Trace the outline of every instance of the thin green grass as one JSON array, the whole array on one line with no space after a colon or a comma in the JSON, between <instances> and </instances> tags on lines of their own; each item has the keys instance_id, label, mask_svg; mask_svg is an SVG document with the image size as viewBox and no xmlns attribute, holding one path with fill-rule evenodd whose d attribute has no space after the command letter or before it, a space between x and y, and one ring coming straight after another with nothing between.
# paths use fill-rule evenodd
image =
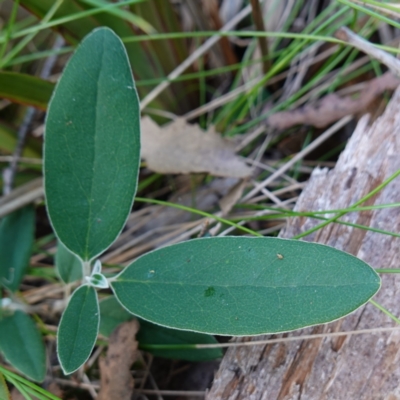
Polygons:
<instances>
[{"instance_id":1,"label":"thin green grass","mask_svg":"<svg viewBox=\"0 0 400 400\"><path fill-rule=\"evenodd\" d=\"M255 231L248 228L244 227L229 220L191 207L185 206L179 204L153 199L143 198L139 197L135 197L135 202L139 202L151 204L155 204L159 205L172 207L208 218L238 229L246 233L256 236L263 236Z\"/></svg>"},{"instance_id":2,"label":"thin green grass","mask_svg":"<svg viewBox=\"0 0 400 400\"><path fill-rule=\"evenodd\" d=\"M388 310L384 307L372 299L370 299L369 302L370 303L385 314L391 319L395 322L400 325L400 319L398 318Z\"/></svg>"},{"instance_id":3,"label":"thin green grass","mask_svg":"<svg viewBox=\"0 0 400 400\"><path fill-rule=\"evenodd\" d=\"M36 34L41 31L47 29L52 28L71 22L105 12L112 12L113 9L145 1L146 0L125 0L117 3L107 4L104 3L99 7L84 11L64 17L55 19L52 21L46 21L41 24L36 24L28 28L22 30L16 31L10 35L10 39L16 39L32 34ZM0 43L3 43L5 40L5 35L0 35ZM124 12L125 16L132 14ZM153 28L150 32L154 32Z\"/></svg>"},{"instance_id":4,"label":"thin green grass","mask_svg":"<svg viewBox=\"0 0 400 400\"><path fill-rule=\"evenodd\" d=\"M12 372L0 365L0 372L4 375L5 379L14 385L23 394L27 396L30 394L42 400L61 400L60 398L43 389L35 384L24 378Z\"/></svg>"},{"instance_id":5,"label":"thin green grass","mask_svg":"<svg viewBox=\"0 0 400 400\"><path fill-rule=\"evenodd\" d=\"M3 69L7 64L12 59L25 48L25 46L33 40L37 33L38 32L32 32L26 36L19 42L4 56L0 60L0 69ZM38 26L45 23L50 20L51 20L54 15L61 6L64 0L56 0L55 2L44 18L39 22Z\"/></svg>"},{"instance_id":6,"label":"thin green grass","mask_svg":"<svg viewBox=\"0 0 400 400\"><path fill-rule=\"evenodd\" d=\"M379 192L380 191L400 175L400 170L398 170L373 190L366 195L349 208L349 210L353 209L357 207ZM346 213L351 211L345 212L340 212L335 216L324 222L292 238L295 239L299 239L309 235L323 228L329 224L329 223L334 222L346 214Z\"/></svg>"},{"instance_id":7,"label":"thin green grass","mask_svg":"<svg viewBox=\"0 0 400 400\"><path fill-rule=\"evenodd\" d=\"M11 38L14 25L16 21L16 17L19 5L19 0L16 0L14 3L9 20L4 33L4 40L2 45L0 49L0 60L2 60L6 52Z\"/></svg>"}]
</instances>

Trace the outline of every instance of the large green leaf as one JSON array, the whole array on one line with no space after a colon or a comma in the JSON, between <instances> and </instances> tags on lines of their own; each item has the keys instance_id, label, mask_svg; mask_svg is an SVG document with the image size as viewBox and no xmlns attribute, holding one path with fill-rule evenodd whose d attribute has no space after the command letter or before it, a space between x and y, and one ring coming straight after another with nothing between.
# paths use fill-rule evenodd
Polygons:
<instances>
[{"instance_id":1,"label":"large green leaf","mask_svg":"<svg viewBox=\"0 0 400 400\"><path fill-rule=\"evenodd\" d=\"M136 189L140 158L140 146L139 103L126 53L120 40L110 29L100 27L87 36L69 62L57 86L49 107L46 125L44 160L45 190L49 215L56 234L67 248L84 260L90 260L104 251L118 236L129 214Z\"/></svg>"},{"instance_id":2,"label":"large green leaf","mask_svg":"<svg viewBox=\"0 0 400 400\"><path fill-rule=\"evenodd\" d=\"M72 253L59 241L58 243L56 257L55 256L56 265L56 269L61 279L66 283L73 282L82 279L83 273L82 266L82 262L76 255Z\"/></svg>"},{"instance_id":3,"label":"large green leaf","mask_svg":"<svg viewBox=\"0 0 400 400\"><path fill-rule=\"evenodd\" d=\"M44 380L46 369L46 362L45 351L41 335L32 319L27 315L21 311L17 311L12 315L0 319L0 349L9 363L22 373L32 380L40 382Z\"/></svg>"},{"instance_id":4,"label":"large green leaf","mask_svg":"<svg viewBox=\"0 0 400 400\"><path fill-rule=\"evenodd\" d=\"M35 213L33 206L28 206L14 212L3 218L0 224L0 284L12 291L16 291L19 287L28 266L33 244L34 236Z\"/></svg>"},{"instance_id":5,"label":"large green leaf","mask_svg":"<svg viewBox=\"0 0 400 400\"><path fill-rule=\"evenodd\" d=\"M39 78L25 74L13 72L0 71L0 97L9 99L14 102L32 106L44 110L47 108L47 104L54 88L54 84Z\"/></svg>"},{"instance_id":6,"label":"large green leaf","mask_svg":"<svg viewBox=\"0 0 400 400\"><path fill-rule=\"evenodd\" d=\"M147 321L140 319L140 329L137 335L137 339L139 342L139 348L151 353L156 356L167 358L194 361L202 361L216 359L222 357L222 352L220 348L202 349L196 349L196 344L214 344L218 343L214 337L210 335L167 328L162 326L153 324ZM114 329L123 322L131 320L135 317L126 311L120 304L114 296L110 296L100 302L100 313L101 317L100 328L100 333L105 336L110 336Z\"/></svg>"},{"instance_id":7,"label":"large green leaf","mask_svg":"<svg viewBox=\"0 0 400 400\"><path fill-rule=\"evenodd\" d=\"M97 294L94 288L90 286L84 285L75 290L62 316L59 327L57 337L57 351L60 364L65 374L69 374L75 371L83 365L89 357L95 344L99 328L99 308Z\"/></svg>"},{"instance_id":8,"label":"large green leaf","mask_svg":"<svg viewBox=\"0 0 400 400\"><path fill-rule=\"evenodd\" d=\"M367 264L353 256L325 245L274 238L221 237L196 239L157 250L142 256L126 268L111 284L113 291L123 306L132 313L152 322L174 328L224 335L252 335L282 332L331 321L350 313L368 301L380 288L380 277Z\"/></svg>"}]
</instances>

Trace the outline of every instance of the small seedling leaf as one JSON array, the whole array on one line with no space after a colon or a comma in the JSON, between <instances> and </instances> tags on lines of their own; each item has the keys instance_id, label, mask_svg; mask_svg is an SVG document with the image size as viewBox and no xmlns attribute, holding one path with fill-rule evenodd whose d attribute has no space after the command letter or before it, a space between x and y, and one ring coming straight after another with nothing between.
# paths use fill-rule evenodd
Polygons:
<instances>
[{"instance_id":1,"label":"small seedling leaf","mask_svg":"<svg viewBox=\"0 0 400 400\"><path fill-rule=\"evenodd\" d=\"M82 262L75 254L71 252L59 241L58 243L56 257L55 256L56 268L58 273L61 279L66 283L70 283L82 279L83 272L82 267Z\"/></svg>"},{"instance_id":2,"label":"small seedling leaf","mask_svg":"<svg viewBox=\"0 0 400 400\"><path fill-rule=\"evenodd\" d=\"M358 258L325 245L275 238L220 237L196 239L163 248L144 255L128 266L111 284L114 293L123 306L132 313L151 322L173 328L214 334L239 336L283 332L332 321L350 313L364 304L380 289L380 278L372 268Z\"/></svg>"},{"instance_id":3,"label":"small seedling leaf","mask_svg":"<svg viewBox=\"0 0 400 400\"><path fill-rule=\"evenodd\" d=\"M97 273L95 274L93 274L89 277L85 277L86 281L92 286L101 289L105 289L109 288L109 285L107 279L103 274Z\"/></svg>"},{"instance_id":4,"label":"small seedling leaf","mask_svg":"<svg viewBox=\"0 0 400 400\"><path fill-rule=\"evenodd\" d=\"M28 266L33 244L34 236L35 213L33 206L29 206L16 211L2 219L0 226L0 285L2 285L14 293L19 287Z\"/></svg>"},{"instance_id":5,"label":"small seedling leaf","mask_svg":"<svg viewBox=\"0 0 400 400\"><path fill-rule=\"evenodd\" d=\"M62 368L65 374L69 374L75 371L83 365L89 357L95 344L99 328L100 315L97 294L94 288L90 286L85 285L80 287L73 293L60 321L57 338L57 348L59 360Z\"/></svg>"},{"instance_id":6,"label":"small seedling leaf","mask_svg":"<svg viewBox=\"0 0 400 400\"><path fill-rule=\"evenodd\" d=\"M140 158L140 147L139 102L127 56L121 40L108 28L100 28L95 30L85 38L68 63L50 101L46 124L44 162L45 188L48 212L55 232L66 247L85 261L91 260L110 246L119 234L125 223L131 209L136 189Z\"/></svg>"},{"instance_id":7,"label":"small seedling leaf","mask_svg":"<svg viewBox=\"0 0 400 400\"><path fill-rule=\"evenodd\" d=\"M0 319L0 349L4 356L10 364L30 379L39 382L44 380L46 369L46 363L45 350L41 335L32 319L27 315L21 311L16 311L15 313Z\"/></svg>"}]
</instances>

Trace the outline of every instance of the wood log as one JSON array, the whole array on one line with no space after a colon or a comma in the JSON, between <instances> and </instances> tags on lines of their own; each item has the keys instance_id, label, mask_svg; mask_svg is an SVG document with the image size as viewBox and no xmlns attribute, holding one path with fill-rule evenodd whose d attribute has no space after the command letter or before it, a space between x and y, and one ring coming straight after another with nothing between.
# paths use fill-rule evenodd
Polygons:
<instances>
[{"instance_id":1,"label":"wood log","mask_svg":"<svg viewBox=\"0 0 400 400\"><path fill-rule=\"evenodd\" d=\"M247 347L230 348L225 355L206 398L208 400L279 400L356 399L391 400L400 399L400 330L396 331L323 338ZM400 169L400 90L398 88L383 115L368 127L368 116L362 117L333 170L318 169L314 171L295 208L299 211L346 209L362 198ZM400 238L336 223L332 223L308 236L304 240L324 243L357 256L376 268L400 268ZM335 322L275 336L273 338L396 326L393 320L368 302L359 310ZM349 213L339 220L397 233L400 233L400 215L399 208L380 209ZM400 274L382 274L382 288L374 299L395 315L400 316ZM367 205L392 203L400 201L400 177L395 179L363 204ZM315 226L322 222L311 218L299 217L290 220L281 237L290 238ZM237 342L272 338L272 336L233 339Z\"/></svg>"}]
</instances>

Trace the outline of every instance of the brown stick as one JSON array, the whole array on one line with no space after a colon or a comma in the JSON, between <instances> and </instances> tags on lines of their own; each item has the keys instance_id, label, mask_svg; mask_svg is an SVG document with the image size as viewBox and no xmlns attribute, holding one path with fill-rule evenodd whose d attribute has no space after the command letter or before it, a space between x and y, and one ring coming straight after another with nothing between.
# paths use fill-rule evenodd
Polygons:
<instances>
[{"instance_id":1,"label":"brown stick","mask_svg":"<svg viewBox=\"0 0 400 400\"><path fill-rule=\"evenodd\" d=\"M262 10L260 6L259 0L251 0L252 14L255 26L257 31L264 32L266 31L263 19L263 15ZM269 55L269 50L268 41L266 37L261 37L261 35L258 39L259 44L262 57L265 58ZM271 67L270 60L264 58L263 65L263 74L267 74Z\"/></svg>"}]
</instances>

